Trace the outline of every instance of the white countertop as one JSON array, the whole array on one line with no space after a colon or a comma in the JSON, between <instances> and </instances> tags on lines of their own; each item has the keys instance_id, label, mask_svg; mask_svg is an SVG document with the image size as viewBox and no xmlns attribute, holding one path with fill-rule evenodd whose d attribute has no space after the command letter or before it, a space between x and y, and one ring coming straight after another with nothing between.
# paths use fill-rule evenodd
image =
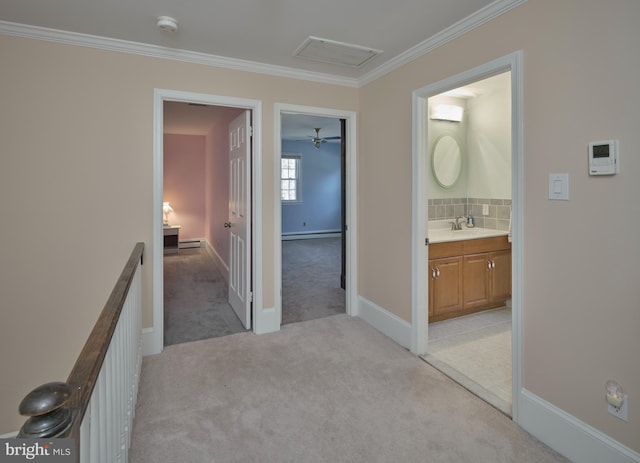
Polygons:
<instances>
[{"instance_id":1,"label":"white countertop","mask_svg":"<svg viewBox=\"0 0 640 463\"><path fill-rule=\"evenodd\" d=\"M449 221L430 221L429 223L428 236L430 244L437 243L455 241L493 237L504 236L508 235L508 231L503 231L491 229L474 227L475 228L467 228L465 224L462 224L462 230L451 230Z\"/></svg>"}]
</instances>

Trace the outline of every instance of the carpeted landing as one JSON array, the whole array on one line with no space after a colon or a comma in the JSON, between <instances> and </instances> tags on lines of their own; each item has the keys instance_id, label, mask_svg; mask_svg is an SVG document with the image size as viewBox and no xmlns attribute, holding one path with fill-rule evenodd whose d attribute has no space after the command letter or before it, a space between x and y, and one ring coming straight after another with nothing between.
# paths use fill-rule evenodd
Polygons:
<instances>
[{"instance_id":1,"label":"carpeted landing","mask_svg":"<svg viewBox=\"0 0 640 463\"><path fill-rule=\"evenodd\" d=\"M191 343L169 346L161 354L144 358L130 456L131 463L264 462L491 462L567 462L563 458L522 430L504 415L478 398L359 319L343 314L320 319L287 325L276 333L257 335L248 332Z\"/></svg>"}]
</instances>

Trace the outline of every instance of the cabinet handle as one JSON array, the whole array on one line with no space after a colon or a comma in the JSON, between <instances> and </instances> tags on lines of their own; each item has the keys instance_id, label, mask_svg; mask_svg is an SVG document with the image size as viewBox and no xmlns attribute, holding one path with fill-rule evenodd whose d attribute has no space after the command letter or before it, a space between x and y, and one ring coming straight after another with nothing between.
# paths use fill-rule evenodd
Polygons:
<instances>
[{"instance_id":1,"label":"cabinet handle","mask_svg":"<svg viewBox=\"0 0 640 463\"><path fill-rule=\"evenodd\" d=\"M440 271L438 267L436 267L436 277L439 278L440 276Z\"/></svg>"},{"instance_id":2,"label":"cabinet handle","mask_svg":"<svg viewBox=\"0 0 640 463\"><path fill-rule=\"evenodd\" d=\"M492 263L491 259L488 259L487 262L487 269L489 272L492 268Z\"/></svg>"},{"instance_id":3,"label":"cabinet handle","mask_svg":"<svg viewBox=\"0 0 640 463\"><path fill-rule=\"evenodd\" d=\"M436 279L436 272L435 267L432 267L432 279Z\"/></svg>"},{"instance_id":4,"label":"cabinet handle","mask_svg":"<svg viewBox=\"0 0 640 463\"><path fill-rule=\"evenodd\" d=\"M491 268L494 269L495 267L495 262L492 258L491 260Z\"/></svg>"}]
</instances>

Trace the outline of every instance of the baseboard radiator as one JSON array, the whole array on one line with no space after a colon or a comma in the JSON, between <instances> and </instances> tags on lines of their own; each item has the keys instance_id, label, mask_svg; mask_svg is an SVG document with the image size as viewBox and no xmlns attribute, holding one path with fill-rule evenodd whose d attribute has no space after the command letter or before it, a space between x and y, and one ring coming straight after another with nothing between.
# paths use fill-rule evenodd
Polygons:
<instances>
[{"instance_id":1,"label":"baseboard radiator","mask_svg":"<svg viewBox=\"0 0 640 463\"><path fill-rule=\"evenodd\" d=\"M290 232L281 234L281 238L283 241L294 240L310 239L327 238L334 238L342 236L340 230L318 230L320 231L298 232Z\"/></svg>"},{"instance_id":2,"label":"baseboard radiator","mask_svg":"<svg viewBox=\"0 0 640 463\"><path fill-rule=\"evenodd\" d=\"M75 446L76 461L81 463L108 462L126 463L128 459L142 358L141 317L142 299L141 266L143 259L144 243L137 243L96 323L66 382L53 382L42 385L30 392L21 403L19 408L21 413L30 417L21 428L18 438L72 438Z\"/></svg>"},{"instance_id":3,"label":"baseboard radiator","mask_svg":"<svg viewBox=\"0 0 640 463\"><path fill-rule=\"evenodd\" d=\"M203 240L199 239L193 239L191 240L181 240L179 243L179 247L180 249L191 248L198 248L202 247L202 244Z\"/></svg>"}]
</instances>

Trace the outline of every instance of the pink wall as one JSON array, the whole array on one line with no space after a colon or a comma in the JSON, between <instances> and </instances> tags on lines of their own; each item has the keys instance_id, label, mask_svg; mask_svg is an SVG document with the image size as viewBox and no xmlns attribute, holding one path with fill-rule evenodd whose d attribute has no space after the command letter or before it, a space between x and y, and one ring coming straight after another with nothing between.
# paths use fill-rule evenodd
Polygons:
<instances>
[{"instance_id":1,"label":"pink wall","mask_svg":"<svg viewBox=\"0 0 640 463\"><path fill-rule=\"evenodd\" d=\"M229 186L228 171L228 124L244 110L236 108L226 108L208 133L206 139L206 167L205 171L207 200L206 205L206 239L227 266L229 262L229 240L228 229L224 228L224 224L228 219Z\"/></svg>"},{"instance_id":2,"label":"pink wall","mask_svg":"<svg viewBox=\"0 0 640 463\"><path fill-rule=\"evenodd\" d=\"M205 237L205 136L164 134L164 201L169 201L174 212L169 214L169 225L181 225L180 240L191 239L199 239Z\"/></svg>"}]
</instances>

